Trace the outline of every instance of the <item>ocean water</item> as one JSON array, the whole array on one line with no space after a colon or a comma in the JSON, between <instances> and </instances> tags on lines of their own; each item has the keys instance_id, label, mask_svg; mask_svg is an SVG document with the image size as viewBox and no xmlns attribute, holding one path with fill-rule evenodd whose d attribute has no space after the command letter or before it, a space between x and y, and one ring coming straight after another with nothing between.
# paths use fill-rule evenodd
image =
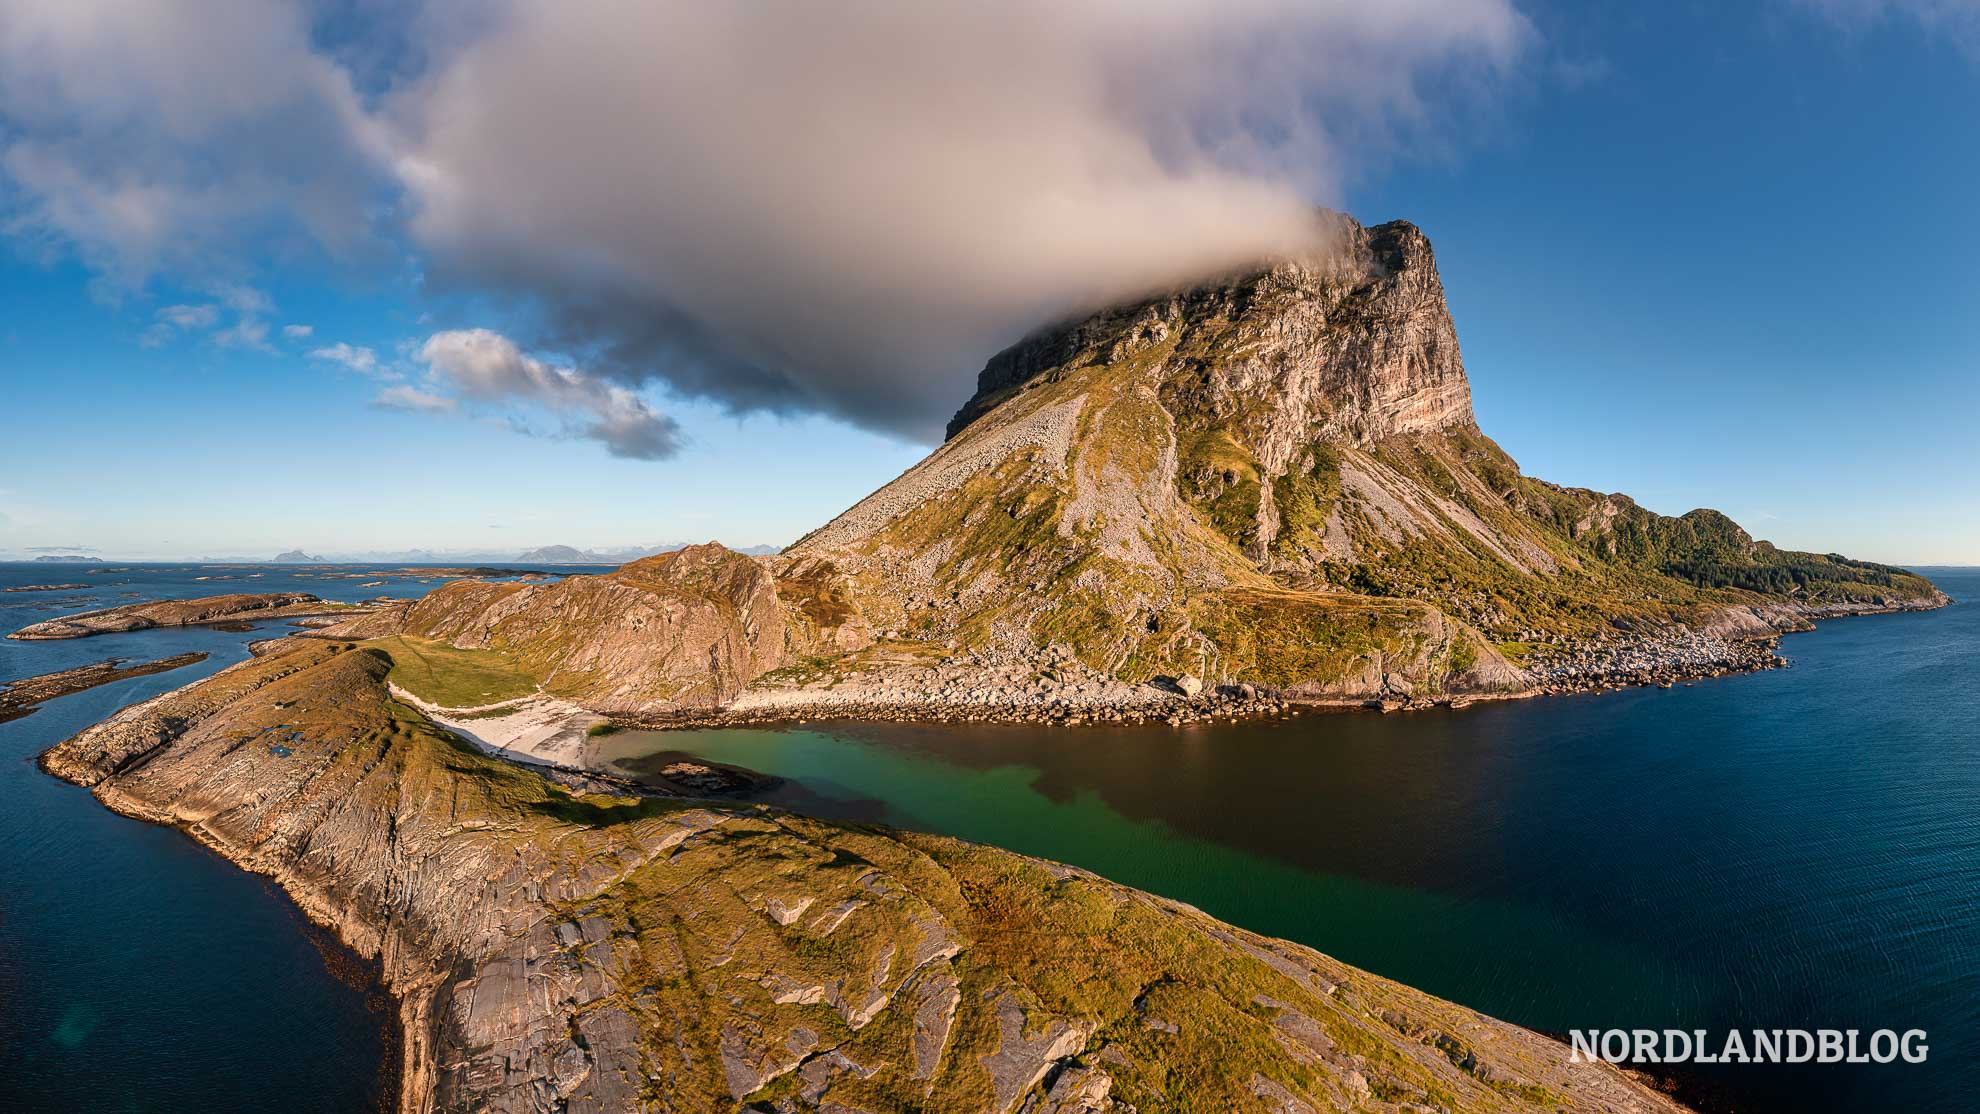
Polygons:
<instances>
[{"instance_id":1,"label":"ocean water","mask_svg":"<svg viewBox=\"0 0 1980 1114\"><path fill-rule=\"evenodd\" d=\"M791 778L769 798L802 810L957 835L1083 866L1516 1022L1556 1033L1589 1028L1707 1029L1720 1042L1727 1028L1925 1029L1925 1064L1665 1067L1706 1108L1780 1112L1974 1110L1980 1091L1980 605L1980 570L1933 570L1957 604L1935 612L1838 620L1782 642L1792 667L1693 685L1398 715L1310 714L1288 721L1184 728L866 727L620 734L601 742L629 773L684 752Z\"/></svg>"},{"instance_id":2,"label":"ocean water","mask_svg":"<svg viewBox=\"0 0 1980 1114\"><path fill-rule=\"evenodd\" d=\"M32 761L40 751L126 705L178 687L247 657L246 642L293 630L279 619L242 633L184 627L52 642L0 642L0 679L16 679L116 657L145 661L199 649L212 655L198 665L109 685L53 701L25 718L0 724L0 1111L352 1113L389 1107L397 1085L384 1074L397 1055L385 1032L393 1016L366 968L305 920L278 890L172 831L114 815L83 790L41 773ZM62 614L149 599L300 589L341 601L426 591L418 580L325 579L312 569L0 564L0 586L87 582L86 591L0 593L0 633Z\"/></svg>"},{"instance_id":3,"label":"ocean water","mask_svg":"<svg viewBox=\"0 0 1980 1114\"><path fill-rule=\"evenodd\" d=\"M1938 612L1837 621L1782 643L1792 668L1681 687L1521 702L1448 713L1311 715L1280 722L1183 728L883 727L619 734L600 741L631 772L682 751L790 777L770 799L813 812L945 832L1079 864L1523 1024L1554 1031L1595 1027L1927 1029L1931 1054L1925 1065L1694 1068L1683 1081L1707 1106L1748 1111L1970 1110L1980 1083L1980 606L1980 571L1935 570L1935 579L1962 603ZM31 644L0 642L0 679L31 675L115 656L146 660L197 648L214 654L205 664L68 696L0 729L0 1111L365 1110L384 1100L385 1005L341 951L314 934L279 892L169 831L118 817L31 765L37 752L123 705L181 685L245 656L245 642L286 629L279 620L248 634L194 628ZM0 565L0 584L92 581L93 602L56 606L38 594L0 594L0 625L9 630L65 611L143 599L296 588L347 600L427 586L168 565L84 574L81 566Z\"/></svg>"}]
</instances>

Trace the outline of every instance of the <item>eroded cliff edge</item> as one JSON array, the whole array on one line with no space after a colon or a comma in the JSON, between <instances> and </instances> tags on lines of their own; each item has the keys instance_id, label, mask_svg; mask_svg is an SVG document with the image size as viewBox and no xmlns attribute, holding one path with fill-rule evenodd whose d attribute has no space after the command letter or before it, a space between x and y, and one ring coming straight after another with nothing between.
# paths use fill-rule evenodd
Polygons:
<instances>
[{"instance_id":1,"label":"eroded cliff edge","mask_svg":"<svg viewBox=\"0 0 1980 1114\"><path fill-rule=\"evenodd\" d=\"M125 710L44 754L43 765L123 813L181 828L242 866L268 875L360 953L377 958L402 1007L406 1048L402 1111L858 1110L1033 1111L1402 1109L1672 1111L1679 1108L1604 1064L1572 1064L1563 1045L1346 966L1303 947L1246 933L1183 906L1062 866L955 840L818 821L755 807L626 795L615 786L574 777L560 783L477 752L388 695L389 656L358 644L296 638L195 685Z\"/></svg>"}]
</instances>

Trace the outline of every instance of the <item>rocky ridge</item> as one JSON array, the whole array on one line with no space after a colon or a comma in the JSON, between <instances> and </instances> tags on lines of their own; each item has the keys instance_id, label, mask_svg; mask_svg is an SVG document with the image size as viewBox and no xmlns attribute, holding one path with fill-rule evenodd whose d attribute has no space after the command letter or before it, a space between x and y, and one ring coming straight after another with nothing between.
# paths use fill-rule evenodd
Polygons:
<instances>
[{"instance_id":1,"label":"rocky ridge","mask_svg":"<svg viewBox=\"0 0 1980 1114\"><path fill-rule=\"evenodd\" d=\"M33 624L6 636L18 640L57 640L166 627L230 623L245 619L260 620L290 617L355 614L364 608L326 600L308 593L227 594L188 600L170 600L139 603L73 614Z\"/></svg>"},{"instance_id":2,"label":"rocky ridge","mask_svg":"<svg viewBox=\"0 0 1980 1114\"><path fill-rule=\"evenodd\" d=\"M1680 1108L1605 1064L1571 1064L1564 1045L1343 965L1309 949L1243 932L1191 909L1063 866L949 839L815 821L758 807L632 795L610 781L522 768L481 754L388 695L389 655L357 645L296 637L203 682L128 709L44 754L42 764L124 814L179 827L242 866L268 875L358 952L377 959L401 1007L405 1045L401 1111L870 1111L1119 1112L1173 1108L1669 1112Z\"/></svg>"},{"instance_id":3,"label":"rocky ridge","mask_svg":"<svg viewBox=\"0 0 1980 1114\"><path fill-rule=\"evenodd\" d=\"M844 653L871 645L871 636L827 564L784 561L775 566L710 543L632 562L606 575L569 577L547 584L454 581L377 621L326 629L328 637L366 637L392 630L442 640L460 648L495 650L510 657L549 692L601 711L629 713L655 708L713 708L731 701L751 681L808 655Z\"/></svg>"}]
</instances>

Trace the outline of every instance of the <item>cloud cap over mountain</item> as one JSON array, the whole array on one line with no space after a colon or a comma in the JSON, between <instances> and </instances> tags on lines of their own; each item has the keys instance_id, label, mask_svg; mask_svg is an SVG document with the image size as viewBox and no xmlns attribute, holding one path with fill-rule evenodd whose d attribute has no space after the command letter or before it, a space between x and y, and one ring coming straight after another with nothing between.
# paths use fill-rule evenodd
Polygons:
<instances>
[{"instance_id":1,"label":"cloud cap over mountain","mask_svg":"<svg viewBox=\"0 0 1980 1114\"><path fill-rule=\"evenodd\" d=\"M651 385L744 410L824 412L876 430L933 439L987 353L1045 319L1307 244L1311 203L1333 198L1357 161L1438 129L1429 89L1490 80L1517 57L1530 33L1508 0L1416 0L1384 5L1318 5L1272 0L1209 4L805 5L575 4L472 7L436 0L357 36L302 5L257 5L214 43L196 35L111 33L117 6L78 1L60 18L11 2L0 35L8 227L46 243L66 241L94 265L131 283L173 269L240 273L243 229L291 252L299 242L345 260L380 242L397 243L431 286L501 310L504 331L623 387ZM209 7L164 1L147 7L162 28L208 24ZM90 75L134 73L151 96ZM171 142L129 144L152 129Z\"/></svg>"}]
</instances>

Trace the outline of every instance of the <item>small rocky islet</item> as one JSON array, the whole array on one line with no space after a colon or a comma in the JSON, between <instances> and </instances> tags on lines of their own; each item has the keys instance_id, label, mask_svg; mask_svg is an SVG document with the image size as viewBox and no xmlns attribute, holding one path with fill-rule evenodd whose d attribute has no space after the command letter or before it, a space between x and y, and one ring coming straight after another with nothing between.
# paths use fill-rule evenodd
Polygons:
<instances>
[{"instance_id":1,"label":"small rocky islet","mask_svg":"<svg viewBox=\"0 0 1980 1114\"><path fill-rule=\"evenodd\" d=\"M21 718L33 712L43 703L105 684L173 670L204 661L209 656L203 652L189 652L137 664L127 664L127 659L114 658L74 668L8 682L0 682L0 722Z\"/></svg>"},{"instance_id":2,"label":"small rocky islet","mask_svg":"<svg viewBox=\"0 0 1980 1114\"><path fill-rule=\"evenodd\" d=\"M25 641L70 639L175 626L218 626L246 621L306 616L345 615L361 612L361 607L321 599L310 593L235 594L183 600L153 601L73 614L29 625L6 636L11 639Z\"/></svg>"},{"instance_id":3,"label":"small rocky islet","mask_svg":"<svg viewBox=\"0 0 1980 1114\"><path fill-rule=\"evenodd\" d=\"M727 1110L996 1111L1268 1110L1665 1111L1682 1107L1609 1065L1573 1063L1559 1042L1075 869L982 846L710 798L739 773L681 763L672 792L602 776L560 759L591 724L687 725L828 717L1042 720L1062 724L1292 714L1307 708L1414 708L1692 679L1780 664L1776 639L1819 618L1941 606L1947 599L1916 573L1838 556L1779 551L1712 510L1657 516L1628 499L1532 479L1479 430L1428 238L1405 221L1370 227L1321 213L1332 247L1044 329L991 359L942 448L780 555L697 545L554 583L456 579L413 601L378 600L318 628L256 642L252 659L117 715L44 753L42 765L125 814L175 826L284 888L308 914L379 965L399 1002L405 1050L400 1109L533 1111ZM144 604L35 624L47 637L307 614L308 597L258 605Z\"/></svg>"}]
</instances>

